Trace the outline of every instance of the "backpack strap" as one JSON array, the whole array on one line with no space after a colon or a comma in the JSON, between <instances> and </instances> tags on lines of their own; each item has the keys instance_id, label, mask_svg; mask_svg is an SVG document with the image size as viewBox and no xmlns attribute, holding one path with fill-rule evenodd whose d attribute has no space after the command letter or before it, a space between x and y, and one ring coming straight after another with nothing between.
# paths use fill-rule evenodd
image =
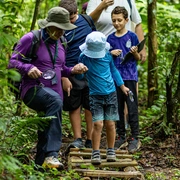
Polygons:
<instances>
[{"instance_id":1,"label":"backpack strap","mask_svg":"<svg viewBox=\"0 0 180 180\"><path fill-rule=\"evenodd\" d=\"M63 36L61 36L60 39L60 41L66 51L67 48L67 41L65 37Z\"/></svg>"},{"instance_id":2,"label":"backpack strap","mask_svg":"<svg viewBox=\"0 0 180 180\"><path fill-rule=\"evenodd\" d=\"M36 53L40 43L41 33L42 32L38 30L37 30L30 31L33 33L33 37L31 45L30 50L26 55L24 58L23 56L21 60L26 63L31 63L31 61L37 59L37 57Z\"/></svg>"},{"instance_id":3,"label":"backpack strap","mask_svg":"<svg viewBox=\"0 0 180 180\"><path fill-rule=\"evenodd\" d=\"M96 31L96 28L93 21L90 16L89 16L86 14L81 14L81 15L88 23L92 30L92 31Z\"/></svg>"},{"instance_id":4,"label":"backpack strap","mask_svg":"<svg viewBox=\"0 0 180 180\"><path fill-rule=\"evenodd\" d=\"M34 30L30 31L33 33L33 38L31 47L30 51L28 55L29 58L36 59L37 57L36 53L40 43L41 35L41 31L39 30Z\"/></svg>"},{"instance_id":5,"label":"backpack strap","mask_svg":"<svg viewBox=\"0 0 180 180\"><path fill-rule=\"evenodd\" d=\"M130 19L132 22L132 15L131 17L132 13L132 5L131 0L127 0L128 3L131 11L130 12Z\"/></svg>"}]
</instances>

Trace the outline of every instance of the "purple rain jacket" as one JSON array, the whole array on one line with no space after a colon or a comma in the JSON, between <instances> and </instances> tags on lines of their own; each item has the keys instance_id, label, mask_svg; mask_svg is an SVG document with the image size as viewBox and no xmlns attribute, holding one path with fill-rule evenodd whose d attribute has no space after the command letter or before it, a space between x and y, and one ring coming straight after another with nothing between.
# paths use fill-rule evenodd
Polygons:
<instances>
[{"instance_id":1,"label":"purple rain jacket","mask_svg":"<svg viewBox=\"0 0 180 180\"><path fill-rule=\"evenodd\" d=\"M8 68L16 68L22 76L21 94L21 98L23 99L26 93L31 87L38 86L39 84L36 79L34 79L30 78L27 74L31 68L35 67L36 66L39 70L43 72L49 69L53 69L53 64L50 55L44 42L41 38L40 43L36 53L37 57L38 58L34 60L29 64L24 63L21 61L22 55L27 55L30 50L33 37L33 33L29 32L22 37L18 43L10 59L9 63ZM61 77L69 77L71 74L72 67L66 67L65 64L65 51L60 41L58 41L58 51L56 61L54 67L55 73L56 71L57 80L57 84L52 85L51 80L46 80L41 77L39 79L40 82L44 84L45 87L48 87L52 89L58 93L61 97L63 100L63 94L61 81ZM54 57L55 48L55 44L49 44L49 47L53 57Z\"/></svg>"}]
</instances>

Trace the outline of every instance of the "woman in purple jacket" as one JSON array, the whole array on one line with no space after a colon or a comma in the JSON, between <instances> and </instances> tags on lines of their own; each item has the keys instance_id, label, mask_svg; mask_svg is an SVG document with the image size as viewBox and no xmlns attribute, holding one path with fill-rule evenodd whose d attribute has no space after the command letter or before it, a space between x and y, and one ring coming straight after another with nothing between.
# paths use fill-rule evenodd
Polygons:
<instances>
[{"instance_id":1,"label":"woman in purple jacket","mask_svg":"<svg viewBox=\"0 0 180 180\"><path fill-rule=\"evenodd\" d=\"M36 164L44 167L53 168L63 168L63 164L57 159L61 144L62 134L61 136L62 109L63 95L62 91L61 76L68 77L72 74L82 73L88 70L85 65L79 64L73 67L65 67L65 51L59 39L63 34L65 30L70 30L77 27L69 22L69 13L66 9L59 7L55 7L49 10L47 18L42 20L37 21L40 27L41 37L38 48L36 52L36 59L34 59L29 63L23 61L23 57L30 52L31 44L33 40L33 36L32 32L27 33L21 38L12 55L9 64L9 68L15 68L19 71L22 76L21 97L24 103L29 107L39 112L44 112L46 117L51 116L55 116L49 122L49 124L42 130L38 130L38 138L37 151L35 161Z\"/></svg>"}]
</instances>

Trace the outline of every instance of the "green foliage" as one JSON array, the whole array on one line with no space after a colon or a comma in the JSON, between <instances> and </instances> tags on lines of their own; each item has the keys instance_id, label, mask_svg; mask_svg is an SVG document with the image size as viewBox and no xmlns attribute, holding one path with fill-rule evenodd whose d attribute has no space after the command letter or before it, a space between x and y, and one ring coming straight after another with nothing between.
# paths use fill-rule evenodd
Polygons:
<instances>
[{"instance_id":1,"label":"green foliage","mask_svg":"<svg viewBox=\"0 0 180 180\"><path fill-rule=\"evenodd\" d=\"M78 173L73 170L69 170L71 171L66 172L66 176L62 179L67 180L72 180L72 179L76 180L77 178L77 180L81 178L80 177Z\"/></svg>"},{"instance_id":2,"label":"green foliage","mask_svg":"<svg viewBox=\"0 0 180 180\"><path fill-rule=\"evenodd\" d=\"M173 169L168 173L173 173L174 175L174 176L172 175L168 177L167 174L166 174L162 172L156 173L152 172L146 173L145 178L147 180L160 180L158 179L163 180L169 179L174 180L179 180L180 176L180 170L178 169Z\"/></svg>"},{"instance_id":3,"label":"green foliage","mask_svg":"<svg viewBox=\"0 0 180 180\"><path fill-rule=\"evenodd\" d=\"M180 37L180 31L179 33L180 25L180 21L179 10L176 10L177 4L168 3L163 1L163 3L157 3L157 9L156 13L157 23L157 30L156 30L158 42L158 46L157 59L158 65L156 68L158 71L158 79L159 89L158 87L159 94L154 104L151 108L146 109L145 105L147 101L147 63L138 66L139 74L139 94L140 106L141 104L145 107L143 109L141 105L140 118L140 122L142 129L148 126L149 128L153 124L160 124L154 128L155 132L153 133L158 134L159 132L163 132L167 135L171 135L176 132L172 127L174 126L171 123L167 124L166 113L167 113L166 104L166 77L169 76L172 63L175 54L177 50L179 45L180 45L178 40ZM143 21L143 27L146 33L147 26L146 24L147 20L147 14L146 6L146 1L140 1L138 3L138 7L140 10ZM175 76L173 84L172 94L174 94L177 88L178 84L178 74L180 70L180 67L177 67ZM180 118L180 113L179 116Z\"/></svg>"},{"instance_id":4,"label":"green foliage","mask_svg":"<svg viewBox=\"0 0 180 180\"><path fill-rule=\"evenodd\" d=\"M171 123L167 124L167 120L165 115L166 113L165 103L165 99L163 96L159 96L162 97L158 99L152 107L142 111L142 114L144 115L140 115L140 120L141 118L140 125L142 129L145 129L152 126L152 124L156 124L154 125L152 130L154 135L156 135L161 132L163 132L167 135L173 135L171 134L175 133L175 129L173 129L173 127ZM147 132L145 132L141 131L141 136L144 137L142 141L147 142L151 140L152 139L147 136ZM150 133L152 133L151 131Z\"/></svg>"},{"instance_id":5,"label":"green foliage","mask_svg":"<svg viewBox=\"0 0 180 180\"><path fill-rule=\"evenodd\" d=\"M8 99L1 96L0 115L0 134L1 138L0 145L0 179L5 176L11 179L16 179L20 180L29 179L40 179L44 180L46 176L48 180L52 178L49 177L55 176L55 178L60 175L58 170L53 170L49 172L43 173L34 170L35 165L33 160L35 155L34 152L37 139L37 130L42 128L46 126L49 121L52 117L44 118L45 117L40 117L33 111L24 107L23 108L24 115L20 117L18 116L13 116L16 108L13 102L13 97L10 95Z\"/></svg>"},{"instance_id":6,"label":"green foliage","mask_svg":"<svg viewBox=\"0 0 180 180\"><path fill-rule=\"evenodd\" d=\"M15 171L19 169L20 167L19 166L20 164L18 160L8 155L2 155L4 156L0 156L0 162L1 160L0 169L1 173L2 172L2 169L3 171L5 166L8 171L13 172L15 169Z\"/></svg>"},{"instance_id":7,"label":"green foliage","mask_svg":"<svg viewBox=\"0 0 180 180\"><path fill-rule=\"evenodd\" d=\"M146 179L147 180L160 180L158 179L165 180L166 179L166 175L162 172L160 172L155 174L151 173L147 173L145 177Z\"/></svg>"},{"instance_id":8,"label":"green foliage","mask_svg":"<svg viewBox=\"0 0 180 180\"><path fill-rule=\"evenodd\" d=\"M62 133L64 137L73 137L73 132L71 126L71 124L69 118L69 113L64 111L62 113L63 118L62 123L63 128L62 129Z\"/></svg>"},{"instance_id":9,"label":"green foliage","mask_svg":"<svg viewBox=\"0 0 180 180\"><path fill-rule=\"evenodd\" d=\"M26 179L37 180L52 179L56 180L63 176L61 179L77 179L80 177L73 171L65 171L60 172L54 169L44 173L34 170L34 151L37 138L36 130L40 127L42 127L47 124L49 119L40 117L34 112L23 105L23 113L21 117L14 115L16 110L16 103L14 98L10 92L9 93L7 78L18 79L20 78L19 74L12 70L9 71L6 69L13 45L22 35L30 30L31 23L35 4L35 0L13 0L9 1L5 0L0 0L0 32L1 36L0 41L0 120L0 135L1 139L0 144L0 179L15 179L22 180ZM162 130L168 135L170 135L175 132L171 124L166 124L166 110L165 106L166 100L166 93L165 84L166 76L169 75L171 65L174 54L179 44L180 32L179 34L180 24L180 19L179 14L180 4L166 4L168 3L163 1L157 4L158 9L156 13L157 17L157 29L156 31L158 39L158 56L159 94L157 100L151 108L146 109L147 95L147 62L143 65L138 65L139 75L139 94L140 124L142 129L149 128L152 124L157 123L158 125L154 127L153 132L157 133ZM147 35L147 2L142 0L137 0L136 2L142 17L145 35ZM42 1L40 11L37 19L46 17L47 11L52 7L58 5L59 1L55 0L50 1ZM65 137L73 136L68 114L63 111L63 127L62 132ZM142 130L140 139L144 143L151 143L152 139L145 130ZM162 173L157 174L147 174L145 179L163 179L165 175ZM180 178L180 172L177 168L174 172L175 176L173 180ZM86 1L82 0L77 2L80 10L81 8L81 4ZM85 122L83 122L83 131L85 131ZM139 158L140 154L136 154L134 158ZM176 73L175 80L176 83L178 77ZM173 159L173 157L167 157L169 160ZM173 94L176 88L177 87L173 87ZM90 169L94 169L93 165Z\"/></svg>"},{"instance_id":10,"label":"green foliage","mask_svg":"<svg viewBox=\"0 0 180 180\"><path fill-rule=\"evenodd\" d=\"M144 131L141 131L141 136L138 137L140 138L142 143L145 144L151 144L152 140L153 139L149 136L146 135L148 134Z\"/></svg>"}]
</instances>

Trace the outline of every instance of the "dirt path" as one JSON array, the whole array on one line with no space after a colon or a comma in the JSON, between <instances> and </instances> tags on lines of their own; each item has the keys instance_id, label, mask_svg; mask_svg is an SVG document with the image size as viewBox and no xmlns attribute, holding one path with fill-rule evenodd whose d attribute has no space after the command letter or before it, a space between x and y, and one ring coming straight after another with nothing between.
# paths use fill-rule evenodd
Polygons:
<instances>
[{"instance_id":1,"label":"dirt path","mask_svg":"<svg viewBox=\"0 0 180 180\"><path fill-rule=\"evenodd\" d=\"M139 165L139 171L141 171L147 179L158 180L180 180L180 144L178 144L176 139L175 141L175 138L168 138L170 139L166 139L163 143L161 140L151 141L151 143L143 145L142 146L138 152L134 154L134 157L137 161ZM61 151L64 152L69 143L73 141L73 138L63 138L63 142L64 142L62 146ZM106 137L102 135L101 144L101 148L106 148ZM67 161L67 157L63 156L63 160L65 164L65 168L69 169L68 168Z\"/></svg>"}]
</instances>

